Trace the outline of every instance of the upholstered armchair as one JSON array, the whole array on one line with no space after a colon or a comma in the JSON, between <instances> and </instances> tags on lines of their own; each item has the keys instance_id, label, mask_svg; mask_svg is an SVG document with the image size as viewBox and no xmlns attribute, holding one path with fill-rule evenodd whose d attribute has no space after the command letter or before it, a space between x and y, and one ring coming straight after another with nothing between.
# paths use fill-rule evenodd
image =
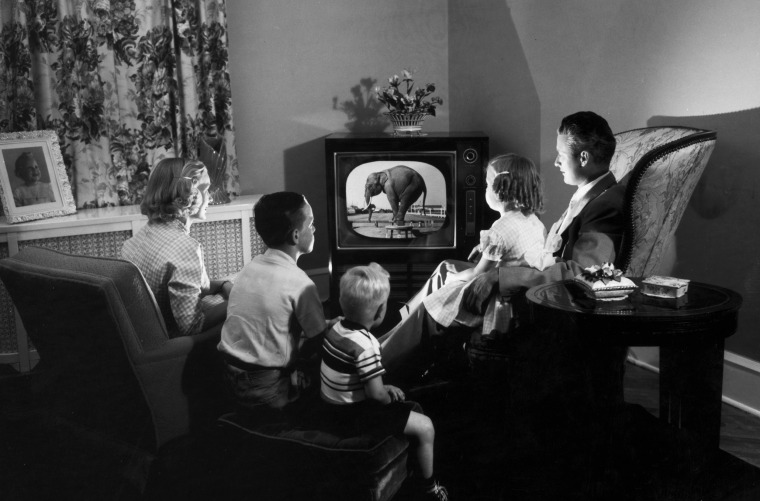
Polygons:
<instances>
[{"instance_id":1,"label":"upholstered armchair","mask_svg":"<svg viewBox=\"0 0 760 501\"><path fill-rule=\"evenodd\" d=\"M617 146L610 167L617 180L627 185L625 207L629 235L623 249L624 262L623 269L628 276L647 276L655 273L685 211L691 196L715 146L717 136L715 132L685 127L671 126L662 126L636 129L616 134Z\"/></svg>"},{"instance_id":2,"label":"upholstered armchair","mask_svg":"<svg viewBox=\"0 0 760 501\"><path fill-rule=\"evenodd\" d=\"M39 362L31 374L31 399L41 411L39 433L50 432L51 454L61 454L55 448L56 434L71 437L85 457L102 457L103 450L123 469L122 477L137 493L145 489L151 464L170 443L212 427L216 419L229 409L216 350L220 334L219 327L194 336L170 339L156 302L140 271L131 263L117 259L77 256L37 247L27 247L14 256L0 260L0 277L10 294L29 337L39 354ZM95 467L82 464L83 473Z\"/></svg>"},{"instance_id":3,"label":"upholstered armchair","mask_svg":"<svg viewBox=\"0 0 760 501\"><path fill-rule=\"evenodd\" d=\"M270 500L303 498L383 501L393 498L406 477L408 440L403 436L356 436L306 423L272 423L260 421L257 416L233 411L216 347L220 337L220 327L197 335L170 339L157 304L141 273L130 261L73 255L36 247L28 247L12 257L0 260L0 276L41 359L32 373L32 399L41 410L39 434L49 436L50 454L62 454L56 447L57 438L64 434L90 463L77 467L83 478L77 484L90 482L101 491L60 492L60 496L99 499L127 486L145 499L219 499L247 497ZM122 485L99 485L92 471L112 470L111 464L118 470L111 478ZM292 472L302 481L292 482Z\"/></svg>"}]
</instances>

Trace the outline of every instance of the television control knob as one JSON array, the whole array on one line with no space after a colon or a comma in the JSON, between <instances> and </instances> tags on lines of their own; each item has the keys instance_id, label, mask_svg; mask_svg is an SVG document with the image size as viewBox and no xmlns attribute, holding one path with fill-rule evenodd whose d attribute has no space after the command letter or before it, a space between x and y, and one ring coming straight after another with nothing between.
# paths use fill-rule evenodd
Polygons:
<instances>
[{"instance_id":1,"label":"television control knob","mask_svg":"<svg viewBox=\"0 0 760 501\"><path fill-rule=\"evenodd\" d=\"M466 176L464 181L466 186L470 187L475 185L477 181L476 177L471 174Z\"/></svg>"},{"instance_id":2,"label":"television control knob","mask_svg":"<svg viewBox=\"0 0 760 501\"><path fill-rule=\"evenodd\" d=\"M477 161L479 156L477 150L476 150L472 148L469 148L465 150L463 154L463 158L466 163L471 164Z\"/></svg>"}]
</instances>

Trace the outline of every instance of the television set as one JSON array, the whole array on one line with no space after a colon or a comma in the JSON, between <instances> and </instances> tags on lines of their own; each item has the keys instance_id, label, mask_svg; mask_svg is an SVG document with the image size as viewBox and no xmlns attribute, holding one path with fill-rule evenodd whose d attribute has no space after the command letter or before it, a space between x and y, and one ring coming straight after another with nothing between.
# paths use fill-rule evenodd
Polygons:
<instances>
[{"instance_id":1,"label":"television set","mask_svg":"<svg viewBox=\"0 0 760 501\"><path fill-rule=\"evenodd\" d=\"M328 238L330 242L330 266L333 285L348 267L376 261L391 272L393 294L404 297L421 284L442 259L465 259L477 242L486 219L483 210L485 170L488 158L488 137L479 132L442 132L416 136L396 136L389 134L335 133L325 137L328 213Z\"/></svg>"}]
</instances>

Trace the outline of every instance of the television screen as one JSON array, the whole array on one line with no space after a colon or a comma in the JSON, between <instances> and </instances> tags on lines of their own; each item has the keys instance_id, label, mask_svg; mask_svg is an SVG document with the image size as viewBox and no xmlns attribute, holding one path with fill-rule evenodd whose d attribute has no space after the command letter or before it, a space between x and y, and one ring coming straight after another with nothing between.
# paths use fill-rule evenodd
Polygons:
<instances>
[{"instance_id":1,"label":"television screen","mask_svg":"<svg viewBox=\"0 0 760 501\"><path fill-rule=\"evenodd\" d=\"M335 152L335 205L336 249L400 249L414 247L437 249L447 249L456 247L456 192L454 188L456 177L456 151L373 152Z\"/></svg>"},{"instance_id":2,"label":"television screen","mask_svg":"<svg viewBox=\"0 0 760 501\"><path fill-rule=\"evenodd\" d=\"M325 138L325 158L328 212L327 232L330 248L331 297L338 297L339 278L349 267L374 261L385 267L390 273L392 297L405 301L423 285L437 264L444 259L465 259L479 240L479 231L484 227L483 192L483 178L488 156L488 137L481 132L468 132L432 132L415 136L401 137L384 133L332 133Z\"/></svg>"}]
</instances>

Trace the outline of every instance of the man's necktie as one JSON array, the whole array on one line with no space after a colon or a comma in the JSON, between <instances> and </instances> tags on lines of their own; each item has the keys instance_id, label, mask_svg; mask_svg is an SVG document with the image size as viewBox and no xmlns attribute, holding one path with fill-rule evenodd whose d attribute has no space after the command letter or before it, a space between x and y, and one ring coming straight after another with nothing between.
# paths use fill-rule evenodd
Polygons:
<instances>
[{"instance_id":1,"label":"man's necktie","mask_svg":"<svg viewBox=\"0 0 760 501\"><path fill-rule=\"evenodd\" d=\"M572 220L574 216L573 212L577 203L575 200L571 200L569 206L556 223L551 228L550 232L548 233L545 245L545 252L554 253L558 251L562 244L561 235Z\"/></svg>"}]
</instances>

